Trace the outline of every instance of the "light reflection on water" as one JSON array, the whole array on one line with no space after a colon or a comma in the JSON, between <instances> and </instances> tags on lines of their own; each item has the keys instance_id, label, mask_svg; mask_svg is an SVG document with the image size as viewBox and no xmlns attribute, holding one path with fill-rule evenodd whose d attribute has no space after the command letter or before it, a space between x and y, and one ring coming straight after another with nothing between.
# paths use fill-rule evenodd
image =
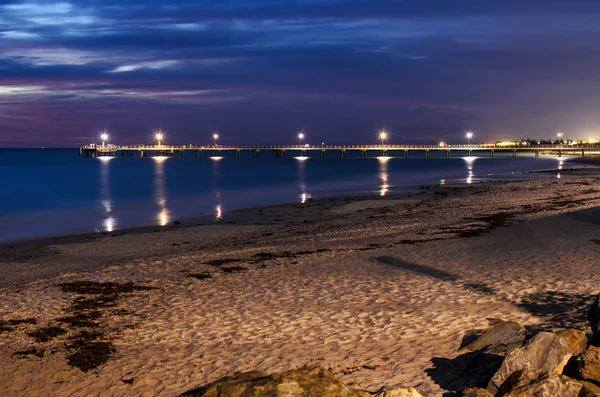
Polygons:
<instances>
[{"instance_id":1,"label":"light reflection on water","mask_svg":"<svg viewBox=\"0 0 600 397\"><path fill-rule=\"evenodd\" d=\"M221 220L222 216L221 187L221 176L220 163L221 162L217 161L222 159L222 157L213 157L210 159L217 160L212 162L212 188L214 197L215 205L215 220Z\"/></svg>"},{"instance_id":2,"label":"light reflection on water","mask_svg":"<svg viewBox=\"0 0 600 397\"><path fill-rule=\"evenodd\" d=\"M467 167L468 174L466 179L466 183L468 184L472 184L474 175L473 169L474 163L477 158L478 157L471 156L469 157L463 157L466 163Z\"/></svg>"},{"instance_id":3,"label":"light reflection on water","mask_svg":"<svg viewBox=\"0 0 600 397\"><path fill-rule=\"evenodd\" d=\"M94 196L95 215L87 230L94 230L98 232L113 232L120 228L132 227L149 224L167 226L175 219L192 219L195 215L208 216L214 220L221 220L225 211L259 203L259 199L272 193L278 201L280 195L288 198L280 199L307 203L314 196L324 196L331 188L331 182L324 183L322 175L328 175L323 170L331 163L333 168L338 165L334 161L299 157L287 163L286 173L279 171L279 164L274 163L272 168L265 167L260 171L258 184L276 174L282 188L270 190L266 187L264 195L260 196L260 188L249 189L246 182L257 175L248 169L257 162L239 165L222 157L212 158L208 161L192 166L185 164L184 160L165 162L171 157L157 156L134 163L132 168L125 169L125 161L111 157L97 157L97 163ZM439 164L430 171L426 168L434 159L410 162L405 159L396 159L391 163L392 157L377 157L377 169L373 167L373 158L366 160L371 164L363 169L370 169L369 175L349 173L352 183L368 184L369 192L377 191L381 197L402 191L406 185L417 182L415 175L423 169L429 171L421 178L426 182L425 177L432 179L441 177L440 184L459 182L470 184L478 181L477 174L486 175L498 161L479 157L461 157L463 161L456 159L452 164L446 159L437 160ZM177 194L177 188L167 183L167 178L181 178L180 173L183 168L194 169L185 176L188 181L199 172L204 183L187 185L194 186L203 193L184 197ZM140 175L140 180L135 189L116 190L110 187L121 186L122 179L121 174L144 162L145 174L128 174L135 177ZM130 196L140 189L144 191L146 201L141 205L124 201L122 196ZM547 161L558 168L557 178L561 177L561 173L566 159L557 158ZM365 160L357 159L356 163L344 162L344 168L349 164L357 170L360 163L365 164ZM474 172L475 159L478 165L478 174ZM418 168L412 169L414 163L419 163ZM296 178L292 176L295 168Z\"/></svg>"},{"instance_id":4,"label":"light reflection on water","mask_svg":"<svg viewBox=\"0 0 600 397\"><path fill-rule=\"evenodd\" d=\"M561 178L561 174L560 172L563 168L564 160L561 158L557 158L559 162L558 167L559 172L557 174L557 178L559 179Z\"/></svg>"},{"instance_id":5,"label":"light reflection on water","mask_svg":"<svg viewBox=\"0 0 600 397\"><path fill-rule=\"evenodd\" d=\"M167 205L167 198L165 184L164 164L168 157L164 156L156 156L151 158L154 160L154 172L155 194L156 203L159 209L157 217L157 221L160 226L166 226L170 221L170 214Z\"/></svg>"},{"instance_id":6,"label":"light reflection on water","mask_svg":"<svg viewBox=\"0 0 600 397\"><path fill-rule=\"evenodd\" d=\"M305 168L306 167L305 163L308 158L306 157L296 157L297 161L298 172L298 176L300 191L300 203L306 203L311 196L307 191L306 181Z\"/></svg>"},{"instance_id":7,"label":"light reflection on water","mask_svg":"<svg viewBox=\"0 0 600 397\"><path fill-rule=\"evenodd\" d=\"M102 226L102 230L96 228L96 231L113 232L117 227L117 219L111 215L113 206L111 198L110 179L110 161L114 157L106 157L97 157L101 160L100 173L100 188L101 204L104 213L103 216L104 218Z\"/></svg>"},{"instance_id":8,"label":"light reflection on water","mask_svg":"<svg viewBox=\"0 0 600 397\"><path fill-rule=\"evenodd\" d=\"M379 167L379 177L381 181L380 190L380 196L384 196L388 193L389 189L388 178L389 178L388 167L388 162L390 159L390 157L378 157Z\"/></svg>"}]
</instances>

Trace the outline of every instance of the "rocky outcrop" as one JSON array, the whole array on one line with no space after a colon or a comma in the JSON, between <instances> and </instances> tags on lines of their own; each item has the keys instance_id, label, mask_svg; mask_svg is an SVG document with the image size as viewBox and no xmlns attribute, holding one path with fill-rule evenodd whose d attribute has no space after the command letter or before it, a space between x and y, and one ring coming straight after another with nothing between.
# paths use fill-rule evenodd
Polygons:
<instances>
[{"instance_id":1,"label":"rocky outcrop","mask_svg":"<svg viewBox=\"0 0 600 397\"><path fill-rule=\"evenodd\" d=\"M512 350L516 347L520 346L525 339L526 333L526 329L519 323L512 321L502 321L491 327L482 335L464 348L471 351L483 351L490 354L503 354Z\"/></svg>"},{"instance_id":2,"label":"rocky outcrop","mask_svg":"<svg viewBox=\"0 0 600 397\"><path fill-rule=\"evenodd\" d=\"M318 367L308 367L269 375L259 372L248 372L226 377L207 385L187 392L180 396L190 397L310 397L314 396L327 397L373 397L372 393L353 389L336 378L330 372ZM425 395L413 387L407 388L397 388L391 389L385 388L376 393L375 397L425 397Z\"/></svg>"},{"instance_id":3,"label":"rocky outcrop","mask_svg":"<svg viewBox=\"0 0 600 397\"><path fill-rule=\"evenodd\" d=\"M506 394L503 394L504 397L550 397L554 396L567 397L580 397L583 386L582 384L565 376L547 373L542 375L537 379L527 385L520 387L516 387Z\"/></svg>"},{"instance_id":4,"label":"rocky outcrop","mask_svg":"<svg viewBox=\"0 0 600 397\"><path fill-rule=\"evenodd\" d=\"M578 380L583 386L581 394L580 392L580 397L599 397L600 395L600 386L597 385L593 383L583 380Z\"/></svg>"},{"instance_id":5,"label":"rocky outcrop","mask_svg":"<svg viewBox=\"0 0 600 397\"><path fill-rule=\"evenodd\" d=\"M600 348L594 346L590 346L582 355L581 360L581 365L580 374L582 378L593 381L600 382Z\"/></svg>"},{"instance_id":6,"label":"rocky outcrop","mask_svg":"<svg viewBox=\"0 0 600 397\"><path fill-rule=\"evenodd\" d=\"M468 388L470 389L465 389L463 392L462 397L495 397L492 393L485 389L477 388Z\"/></svg>"},{"instance_id":7,"label":"rocky outcrop","mask_svg":"<svg viewBox=\"0 0 600 397\"><path fill-rule=\"evenodd\" d=\"M425 395L417 389L413 387L405 387L407 388L401 387L403 388L385 388L376 393L375 397L424 397Z\"/></svg>"},{"instance_id":8,"label":"rocky outcrop","mask_svg":"<svg viewBox=\"0 0 600 397\"><path fill-rule=\"evenodd\" d=\"M507 394L513 390L522 388L529 385L535 381L540 377L543 372L539 371L517 370L510 375L502 384L497 390L496 395L501 396Z\"/></svg>"},{"instance_id":9,"label":"rocky outcrop","mask_svg":"<svg viewBox=\"0 0 600 397\"><path fill-rule=\"evenodd\" d=\"M579 356L586 348L588 343L588 339L585 333L579 330L574 329L570 329L560 333L559 335L567 344L572 352L573 356Z\"/></svg>"},{"instance_id":10,"label":"rocky outcrop","mask_svg":"<svg viewBox=\"0 0 600 397\"><path fill-rule=\"evenodd\" d=\"M509 376L515 372L520 370L535 371L545 371L549 373L560 374L567 363L572 356L571 350L565 341L555 334L547 332L543 332L538 334L526 343L523 347L517 348L510 352L506 357L500 368L492 378L488 385L488 390L495 394Z\"/></svg>"}]
</instances>

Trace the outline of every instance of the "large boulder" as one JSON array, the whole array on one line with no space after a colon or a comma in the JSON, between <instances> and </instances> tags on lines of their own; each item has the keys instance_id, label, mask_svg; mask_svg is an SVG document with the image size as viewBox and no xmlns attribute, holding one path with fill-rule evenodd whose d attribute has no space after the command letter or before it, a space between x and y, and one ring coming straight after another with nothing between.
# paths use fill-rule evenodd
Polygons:
<instances>
[{"instance_id":1,"label":"large boulder","mask_svg":"<svg viewBox=\"0 0 600 397\"><path fill-rule=\"evenodd\" d=\"M463 397L495 397L492 393L485 389L477 388L468 388L463 391L462 396Z\"/></svg>"},{"instance_id":2,"label":"large boulder","mask_svg":"<svg viewBox=\"0 0 600 397\"><path fill-rule=\"evenodd\" d=\"M571 350L565 341L554 333L543 332L538 334L526 343L523 347L517 348L508 353L503 362L500 368L492 378L488 385L488 390L495 394L498 389L511 374L518 370L537 371L543 371L556 374L561 374L566 364L572 356Z\"/></svg>"},{"instance_id":3,"label":"large boulder","mask_svg":"<svg viewBox=\"0 0 600 397\"><path fill-rule=\"evenodd\" d=\"M581 365L580 374L582 378L593 381L600 382L600 347L591 346L586 350L585 350L581 357Z\"/></svg>"},{"instance_id":4,"label":"large boulder","mask_svg":"<svg viewBox=\"0 0 600 397\"><path fill-rule=\"evenodd\" d=\"M583 387L581 394L580 392L580 397L599 397L600 395L600 387L597 385L593 383L582 380L579 380Z\"/></svg>"},{"instance_id":5,"label":"large boulder","mask_svg":"<svg viewBox=\"0 0 600 397\"><path fill-rule=\"evenodd\" d=\"M426 395L421 392L417 389L413 387L401 387L399 388L385 388L376 393L374 397L426 397Z\"/></svg>"},{"instance_id":6,"label":"large boulder","mask_svg":"<svg viewBox=\"0 0 600 397\"><path fill-rule=\"evenodd\" d=\"M559 335L567 344L571 350L574 356L579 356L586 348L588 343L588 339L585 333L579 330L574 329L570 329L560 333Z\"/></svg>"},{"instance_id":7,"label":"large boulder","mask_svg":"<svg viewBox=\"0 0 600 397\"><path fill-rule=\"evenodd\" d=\"M464 348L471 351L477 351L482 350L487 353L496 354L505 354L516 347L520 346L525 339L526 333L526 329L519 323L512 321L502 321L489 328L486 332Z\"/></svg>"},{"instance_id":8,"label":"large boulder","mask_svg":"<svg viewBox=\"0 0 600 397\"><path fill-rule=\"evenodd\" d=\"M540 371L518 370L510 375L502 384L498 389L496 393L497 396L502 396L509 393L511 390L522 388L536 381L544 372Z\"/></svg>"},{"instance_id":9,"label":"large boulder","mask_svg":"<svg viewBox=\"0 0 600 397\"><path fill-rule=\"evenodd\" d=\"M579 382L562 375L547 373L540 376L540 378L531 383L522 387L517 387L502 396L506 397L580 397L582 391L583 385Z\"/></svg>"},{"instance_id":10,"label":"large boulder","mask_svg":"<svg viewBox=\"0 0 600 397\"><path fill-rule=\"evenodd\" d=\"M373 397L372 393L353 389L336 378L330 372L318 367L307 367L300 369L287 371L282 373L275 373L270 375L260 372L248 372L225 377L207 385L187 392L181 395L188 397L310 397L314 396L329 397ZM375 394L375 397L426 397L415 388L400 388L390 389L384 388Z\"/></svg>"}]
</instances>

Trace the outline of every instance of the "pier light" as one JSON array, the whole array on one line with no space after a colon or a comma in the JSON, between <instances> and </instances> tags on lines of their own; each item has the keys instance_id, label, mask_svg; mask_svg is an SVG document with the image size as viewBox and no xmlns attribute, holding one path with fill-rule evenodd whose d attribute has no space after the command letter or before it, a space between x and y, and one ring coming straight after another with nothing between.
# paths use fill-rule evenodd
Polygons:
<instances>
[{"instance_id":1,"label":"pier light","mask_svg":"<svg viewBox=\"0 0 600 397\"><path fill-rule=\"evenodd\" d=\"M466 137L468 141L468 145L470 145L470 142L474 135L475 134L471 131L467 131L466 133Z\"/></svg>"},{"instance_id":2,"label":"pier light","mask_svg":"<svg viewBox=\"0 0 600 397\"><path fill-rule=\"evenodd\" d=\"M104 149L107 140L109 139L109 136L107 132L102 132L100 136L100 137L102 141L102 146Z\"/></svg>"},{"instance_id":3,"label":"pier light","mask_svg":"<svg viewBox=\"0 0 600 397\"><path fill-rule=\"evenodd\" d=\"M382 145L384 144L388 137L388 132L384 129L383 129L379 131L379 138L381 141Z\"/></svg>"},{"instance_id":4,"label":"pier light","mask_svg":"<svg viewBox=\"0 0 600 397\"><path fill-rule=\"evenodd\" d=\"M218 133L214 133L213 136L215 146L217 146L217 141L219 137L219 134Z\"/></svg>"},{"instance_id":5,"label":"pier light","mask_svg":"<svg viewBox=\"0 0 600 397\"><path fill-rule=\"evenodd\" d=\"M160 131L159 131L155 133L155 139L156 139L159 146L161 145L161 141L163 140L164 136L164 134Z\"/></svg>"},{"instance_id":6,"label":"pier light","mask_svg":"<svg viewBox=\"0 0 600 397\"><path fill-rule=\"evenodd\" d=\"M305 137L304 131L303 133L302 131L298 134L298 138L301 145L302 143L302 142Z\"/></svg>"}]
</instances>

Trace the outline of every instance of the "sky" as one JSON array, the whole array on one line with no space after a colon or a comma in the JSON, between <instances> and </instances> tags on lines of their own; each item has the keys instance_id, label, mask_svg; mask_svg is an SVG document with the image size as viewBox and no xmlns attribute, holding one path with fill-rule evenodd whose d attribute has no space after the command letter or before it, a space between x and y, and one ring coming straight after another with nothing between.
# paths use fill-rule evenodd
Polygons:
<instances>
[{"instance_id":1,"label":"sky","mask_svg":"<svg viewBox=\"0 0 600 397\"><path fill-rule=\"evenodd\" d=\"M379 128L390 131L389 143L410 144L465 141L465 130L474 130L476 142L526 138L553 138L561 130L567 138L600 137L600 1L591 0L213 0L134 1L130 0L26 1L0 0L0 147L72 147L98 141L99 130L108 129L113 144L151 143L154 129L163 129L169 144L208 144L214 131L218 131L222 144L279 144L296 142L298 131L304 130L308 144L375 144Z\"/></svg>"}]
</instances>

